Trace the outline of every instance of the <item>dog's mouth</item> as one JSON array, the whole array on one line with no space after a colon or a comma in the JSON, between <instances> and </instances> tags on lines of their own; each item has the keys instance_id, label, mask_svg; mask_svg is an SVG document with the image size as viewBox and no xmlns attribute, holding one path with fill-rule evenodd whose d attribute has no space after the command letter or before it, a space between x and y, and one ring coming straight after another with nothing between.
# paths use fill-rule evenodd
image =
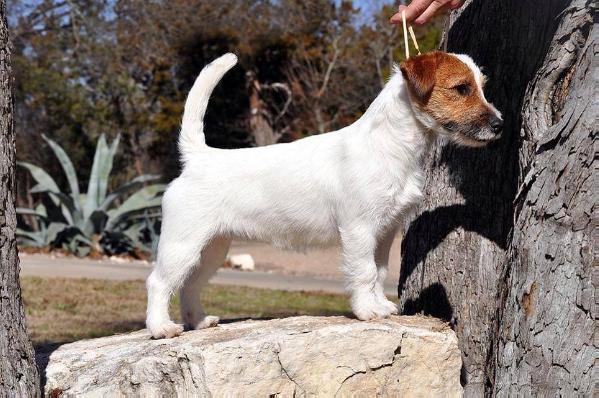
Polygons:
<instances>
[{"instance_id":1,"label":"dog's mouth","mask_svg":"<svg viewBox=\"0 0 599 398\"><path fill-rule=\"evenodd\" d=\"M446 134L450 139L458 144L467 146L480 147L488 144L499 139L501 136L501 132L497 132L486 126L474 125L470 125L464 126L454 122L447 122L442 125Z\"/></svg>"}]
</instances>

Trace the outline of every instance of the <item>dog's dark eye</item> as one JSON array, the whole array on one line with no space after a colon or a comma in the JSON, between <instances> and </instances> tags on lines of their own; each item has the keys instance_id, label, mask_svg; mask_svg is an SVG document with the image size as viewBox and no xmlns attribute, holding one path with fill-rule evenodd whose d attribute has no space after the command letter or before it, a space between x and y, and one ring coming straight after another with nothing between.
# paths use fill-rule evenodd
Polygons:
<instances>
[{"instance_id":1,"label":"dog's dark eye","mask_svg":"<svg viewBox=\"0 0 599 398\"><path fill-rule=\"evenodd\" d=\"M464 83L463 84L459 84L453 87L453 89L457 91L460 95L465 96L469 94L470 92L470 87L468 84Z\"/></svg>"}]
</instances>

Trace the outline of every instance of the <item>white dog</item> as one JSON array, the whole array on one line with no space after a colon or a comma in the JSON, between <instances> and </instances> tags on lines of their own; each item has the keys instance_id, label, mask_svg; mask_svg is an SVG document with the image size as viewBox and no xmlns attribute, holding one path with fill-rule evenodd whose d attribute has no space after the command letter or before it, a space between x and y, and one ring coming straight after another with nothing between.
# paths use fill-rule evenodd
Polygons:
<instances>
[{"instance_id":1,"label":"white dog","mask_svg":"<svg viewBox=\"0 0 599 398\"><path fill-rule=\"evenodd\" d=\"M219 318L206 315L200 303L200 291L224 260L232 238L268 241L279 247L292 249L340 244L342 249L342 264L354 314L362 320L386 317L397 312L397 307L382 294L390 246L398 226L403 225L410 210L421 198L423 181L422 161L438 134L465 145L478 146L497 138L502 122L500 113L486 101L483 92L484 76L468 56L434 52L407 59L361 118L351 125L335 132L310 137L290 143L254 148L226 150L207 147L203 132L203 119L211 92L224 74L238 62L234 54L226 54L204 68L190 91L185 107L179 144L184 166L182 174L170 184L163 198L163 219L156 266L147 281L148 296L147 325L153 338L169 338L181 334L184 327L169 320L168 305L171 295L180 287L182 316L186 326L195 329L216 325Z\"/></svg>"}]
</instances>

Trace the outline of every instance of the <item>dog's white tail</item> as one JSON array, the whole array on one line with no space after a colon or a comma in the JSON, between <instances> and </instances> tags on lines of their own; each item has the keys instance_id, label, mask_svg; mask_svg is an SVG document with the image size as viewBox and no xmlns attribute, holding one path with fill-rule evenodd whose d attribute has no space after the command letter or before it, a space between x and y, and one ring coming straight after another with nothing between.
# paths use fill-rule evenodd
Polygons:
<instances>
[{"instance_id":1,"label":"dog's white tail","mask_svg":"<svg viewBox=\"0 0 599 398\"><path fill-rule=\"evenodd\" d=\"M185 105L181 131L178 142L179 150L184 161L187 159L188 155L203 149L207 147L205 142L203 121L209 99L215 87L227 71L233 67L237 62L237 56L231 53L227 53L206 66L204 68L199 75L189 93Z\"/></svg>"}]
</instances>

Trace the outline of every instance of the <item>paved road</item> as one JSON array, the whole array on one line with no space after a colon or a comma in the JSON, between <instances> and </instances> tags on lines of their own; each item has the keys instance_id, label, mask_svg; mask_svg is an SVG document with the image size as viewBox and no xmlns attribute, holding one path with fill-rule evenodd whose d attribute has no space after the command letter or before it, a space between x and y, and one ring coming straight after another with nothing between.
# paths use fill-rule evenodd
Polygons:
<instances>
[{"instance_id":1,"label":"paved road","mask_svg":"<svg viewBox=\"0 0 599 398\"><path fill-rule=\"evenodd\" d=\"M21 275L28 276L51 277L86 278L95 279L124 280L144 280L151 271L151 266L143 262L123 262L104 260L99 261L66 257L59 257L37 254L20 254ZM259 288L276 289L290 291L320 291L334 293L344 293L343 283L340 279L305 275L290 275L281 273L258 271L247 272L221 268L210 282L215 284L245 286ZM387 294L393 296L397 294L397 286L389 279L384 289Z\"/></svg>"}]
</instances>

